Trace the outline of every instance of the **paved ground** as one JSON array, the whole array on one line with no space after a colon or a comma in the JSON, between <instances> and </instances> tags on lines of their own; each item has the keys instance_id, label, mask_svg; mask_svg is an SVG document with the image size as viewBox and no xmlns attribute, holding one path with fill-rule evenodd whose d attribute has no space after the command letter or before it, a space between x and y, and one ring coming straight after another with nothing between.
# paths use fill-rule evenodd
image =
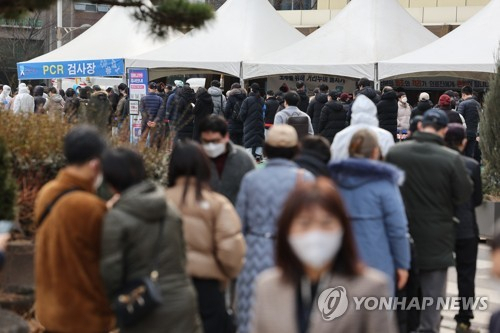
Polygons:
<instances>
[{"instance_id":1,"label":"paved ground","mask_svg":"<svg viewBox=\"0 0 500 333\"><path fill-rule=\"evenodd\" d=\"M476 311L474 314L473 326L481 330L482 333L487 333L489 320L493 311L500 310L500 281L493 279L490 272L491 271L490 248L485 244L480 244L477 264L476 287L476 296L488 296L489 300L489 306L487 311ZM455 328L456 324L453 318L456 313L453 311L443 311L442 313L443 317L441 333L450 333L455 332ZM447 294L450 296L458 296L457 282L456 277L456 272L455 268L451 268L448 272Z\"/></svg>"}]
</instances>

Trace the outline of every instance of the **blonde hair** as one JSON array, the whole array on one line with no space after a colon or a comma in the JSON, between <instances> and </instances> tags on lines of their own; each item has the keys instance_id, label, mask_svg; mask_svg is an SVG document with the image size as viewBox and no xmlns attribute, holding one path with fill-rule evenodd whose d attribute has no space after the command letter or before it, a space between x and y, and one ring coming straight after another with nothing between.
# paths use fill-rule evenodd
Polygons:
<instances>
[{"instance_id":1,"label":"blonde hair","mask_svg":"<svg viewBox=\"0 0 500 333\"><path fill-rule=\"evenodd\" d=\"M354 134L351 140L349 147L349 156L356 158L372 158L374 150L378 148L380 152L378 141L376 134L372 131L367 129L361 129Z\"/></svg>"}]
</instances>

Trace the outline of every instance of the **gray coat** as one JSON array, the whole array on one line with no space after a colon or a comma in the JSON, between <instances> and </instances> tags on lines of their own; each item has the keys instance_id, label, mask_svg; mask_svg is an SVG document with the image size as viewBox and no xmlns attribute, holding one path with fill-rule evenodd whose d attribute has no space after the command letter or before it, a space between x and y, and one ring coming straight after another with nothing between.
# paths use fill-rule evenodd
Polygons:
<instances>
[{"instance_id":1,"label":"gray coat","mask_svg":"<svg viewBox=\"0 0 500 333\"><path fill-rule=\"evenodd\" d=\"M278 159L270 159L263 169L258 169L247 174L243 179L237 201L236 207L242 221L245 238L247 245L247 251L245 264L237 281L237 306L239 333L249 333L250 313L253 304L254 286L254 280L259 273L274 266L274 249L275 245L274 236L277 230L277 220L286 199L295 186L299 178L298 165L291 161L277 158ZM314 180L313 175L306 171L304 175L304 180Z\"/></svg>"},{"instance_id":2,"label":"gray coat","mask_svg":"<svg viewBox=\"0 0 500 333\"><path fill-rule=\"evenodd\" d=\"M122 333L137 332L162 332L193 333L200 333L201 329L198 311L196 294L190 279L186 272L185 244L182 229L182 222L178 214L171 205L167 204L164 190L150 181L146 181L123 192L120 199L105 217L102 234L101 273L109 298L113 298L125 282L148 276L151 270L150 266L156 254L159 259L159 277L158 284L162 292L165 302L139 324L131 328L121 330ZM159 220L163 220L164 226L159 253L153 253L160 226Z\"/></svg>"},{"instance_id":3,"label":"gray coat","mask_svg":"<svg viewBox=\"0 0 500 333\"><path fill-rule=\"evenodd\" d=\"M212 86L212 87L208 88L208 93L211 95L214 107L213 108L213 113L220 116L224 117L224 112L227 100L222 91L220 88Z\"/></svg>"},{"instance_id":4,"label":"gray coat","mask_svg":"<svg viewBox=\"0 0 500 333\"><path fill-rule=\"evenodd\" d=\"M219 177L215 164L212 160L211 167L211 180L210 184L212 189L228 198L234 206L235 205L237 196L240 189L240 186L243 178L247 173L255 168L255 163L253 158L242 148L230 142L228 145L228 154L223 172Z\"/></svg>"}]
</instances>

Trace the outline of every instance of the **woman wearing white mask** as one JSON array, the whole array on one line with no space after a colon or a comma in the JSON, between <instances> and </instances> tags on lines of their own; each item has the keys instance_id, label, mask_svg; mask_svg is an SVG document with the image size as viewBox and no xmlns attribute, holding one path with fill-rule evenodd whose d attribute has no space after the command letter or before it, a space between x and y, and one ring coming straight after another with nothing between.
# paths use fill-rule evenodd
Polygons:
<instances>
[{"instance_id":1,"label":"woman wearing white mask","mask_svg":"<svg viewBox=\"0 0 500 333\"><path fill-rule=\"evenodd\" d=\"M372 309L373 298L370 304L358 301L364 297L375 297L379 302L381 297L386 297L390 295L387 281L383 275L361 264L358 258L350 224L339 194L328 179L320 179L314 184L303 184L296 189L288 199L278 223L279 228L277 236L276 267L261 274L256 283L256 297L251 331L255 333L329 333L340 332L359 333L364 332L389 333L396 332L394 317L390 310Z\"/></svg>"},{"instance_id":2,"label":"woman wearing white mask","mask_svg":"<svg viewBox=\"0 0 500 333\"><path fill-rule=\"evenodd\" d=\"M411 105L408 102L407 95L403 92L398 92L398 109L397 128L400 135L399 139L406 139L407 132L409 128L412 109Z\"/></svg>"},{"instance_id":3,"label":"woman wearing white mask","mask_svg":"<svg viewBox=\"0 0 500 333\"><path fill-rule=\"evenodd\" d=\"M231 333L232 324L226 310L224 294L224 289L230 280L235 278L243 266L246 248L239 217L235 209L228 199L222 195L212 191L209 186L210 176L210 163L201 146L193 141L180 141L174 147L169 165L167 198L173 202L181 212L183 220L183 229L187 247L187 271L190 276L197 291L199 309L205 333Z\"/></svg>"}]
</instances>

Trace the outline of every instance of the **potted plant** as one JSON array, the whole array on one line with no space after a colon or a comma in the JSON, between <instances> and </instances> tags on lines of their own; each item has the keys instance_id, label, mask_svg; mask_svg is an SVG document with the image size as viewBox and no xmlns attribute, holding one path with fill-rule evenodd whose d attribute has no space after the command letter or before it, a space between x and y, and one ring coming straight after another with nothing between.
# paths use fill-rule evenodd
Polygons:
<instances>
[{"instance_id":1,"label":"potted plant","mask_svg":"<svg viewBox=\"0 0 500 333\"><path fill-rule=\"evenodd\" d=\"M489 90L485 98L484 109L481 115L480 128L480 144L483 168L482 173L484 198L484 202L476 211L480 235L487 238L492 238L499 227L500 215L500 142L498 138L500 127L500 61L497 61L497 70L490 80Z\"/></svg>"}]
</instances>

